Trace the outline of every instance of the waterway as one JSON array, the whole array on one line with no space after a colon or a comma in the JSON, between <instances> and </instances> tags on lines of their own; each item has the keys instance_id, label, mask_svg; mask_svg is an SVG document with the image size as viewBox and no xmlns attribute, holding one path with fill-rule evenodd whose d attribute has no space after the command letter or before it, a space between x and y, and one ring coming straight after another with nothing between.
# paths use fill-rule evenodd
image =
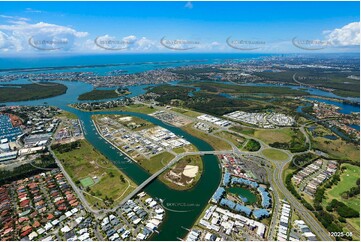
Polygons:
<instances>
[{"instance_id":1,"label":"waterway","mask_svg":"<svg viewBox=\"0 0 361 242\"><path fill-rule=\"evenodd\" d=\"M204 164L203 174L196 186L190 190L186 191L177 191L169 188L158 180L153 181L144 190L153 197L164 199L162 204L174 211L167 211L167 215L165 220L160 227L160 233L155 235L152 239L157 240L177 240L177 238L183 238L187 232L184 228L190 228L202 211L210 198L219 185L221 178L221 170L217 158L212 155L201 156ZM91 115L96 114L115 114L120 113L141 118L168 129L178 135L182 136L187 140L196 146L199 150L206 151L213 150L209 144L202 140L198 139L178 128L167 124L155 118L145 114L126 112L85 112L69 107L69 104L77 102L77 98L80 94L91 91L94 88L89 84L78 82L70 82L56 81L67 86L68 90L65 94L47 99L28 101L3 103L8 106L17 105L41 105L46 104L55 106L75 114L83 123L85 137L95 148L101 152L136 183L140 184L151 175L135 163L130 163L113 148L97 133L91 119ZM69 65L75 65L81 63L85 65L104 64L110 63L109 58L113 60L112 63L118 63L125 58L115 56L106 58L90 58L86 57L66 58L53 59L50 61L43 59L36 60L32 59L18 59L3 61L0 65L0 69L12 67L15 68L36 67L53 66L60 66L66 63ZM121 69L131 73L159 68L167 63L160 63L144 62L140 64L134 63L142 58L135 56L122 66L95 68L74 68L66 70L51 70L45 72L66 71L92 71L97 70L97 74L103 74L115 70ZM156 57L156 61L172 60L176 63L165 65L168 66L176 66L188 64L195 64L198 59L205 59L200 64L221 62L226 58L235 57L230 55L216 56L198 55L196 56L188 55L189 62L177 62L185 57L173 56L175 57L164 56ZM128 87L132 93L129 97L140 95L144 93L149 85L140 85ZM316 89L307 90L312 94L327 97L334 97L328 93ZM244 55L239 57L239 62L246 58L257 58L261 56L252 55L246 56ZM248 190L244 189L240 194L252 200L251 194L247 194ZM25 80L10 82L14 84L29 83ZM350 109L344 108L345 112ZM291 86L293 89L298 87ZM195 92L200 90L196 88ZM150 57L154 61L154 57ZM143 57L142 61L146 61ZM216 59L211 60L211 57Z\"/></svg>"},{"instance_id":2,"label":"waterway","mask_svg":"<svg viewBox=\"0 0 361 242\"><path fill-rule=\"evenodd\" d=\"M231 193L236 195L242 197L246 198L248 202L246 203L252 204L256 202L257 200L257 196L249 190L245 188L239 187L230 187L232 188L227 188L227 193Z\"/></svg>"},{"instance_id":3,"label":"waterway","mask_svg":"<svg viewBox=\"0 0 361 242\"><path fill-rule=\"evenodd\" d=\"M360 112L360 106L358 105L354 105L346 103L330 100L322 98L317 98L309 97L311 98L306 98L309 100L321 102L328 104L331 104L336 106L340 108L338 111L343 114L350 114L354 112Z\"/></svg>"},{"instance_id":4,"label":"waterway","mask_svg":"<svg viewBox=\"0 0 361 242\"><path fill-rule=\"evenodd\" d=\"M183 228L190 228L198 217L219 185L221 178L221 170L216 156L210 155L202 156L203 164L203 174L196 186L190 190L184 191L173 190L169 188L157 179L148 185L144 190L153 197L163 199L163 205L173 211L167 211L165 220L159 229L160 233L154 235L153 240L176 240L185 236L188 231ZM178 135L183 137L197 147L198 150L207 151L214 150L211 146L204 141L194 137L181 129L167 124L155 118L148 115L139 113L114 111L87 112L81 111L70 107L67 105L76 102L76 98L82 93L92 89L91 85L79 82L59 82L68 86L68 90L66 94L60 96L39 100L5 103L9 106L16 105L43 105L45 101L48 105L52 105L75 114L83 123L85 138L98 150L110 160L136 183L140 184L151 175L135 163L129 163L124 156L120 156L119 151L114 149L97 133L92 121L91 116L95 114L115 114L120 113L141 118L167 129ZM133 90L133 95L137 94ZM141 92L141 87L138 91Z\"/></svg>"}]
</instances>

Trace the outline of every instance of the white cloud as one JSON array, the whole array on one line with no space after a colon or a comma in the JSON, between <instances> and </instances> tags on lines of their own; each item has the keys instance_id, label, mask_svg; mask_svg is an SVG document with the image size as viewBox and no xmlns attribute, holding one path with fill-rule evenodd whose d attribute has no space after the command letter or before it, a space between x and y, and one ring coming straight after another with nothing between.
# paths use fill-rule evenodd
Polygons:
<instances>
[{"instance_id":1,"label":"white cloud","mask_svg":"<svg viewBox=\"0 0 361 242\"><path fill-rule=\"evenodd\" d=\"M194 8L193 7L193 6L192 2L188 1L185 5L184 7L190 9Z\"/></svg>"},{"instance_id":2,"label":"white cloud","mask_svg":"<svg viewBox=\"0 0 361 242\"><path fill-rule=\"evenodd\" d=\"M84 50L102 51L106 50L111 51L121 51L121 50L134 52L135 51L152 51L159 48L156 46L156 42L146 38L147 37L138 38L134 35L125 36L120 38L106 34L106 35L99 36L93 40L88 39L84 45L85 49Z\"/></svg>"},{"instance_id":3,"label":"white cloud","mask_svg":"<svg viewBox=\"0 0 361 242\"><path fill-rule=\"evenodd\" d=\"M43 13L43 11L30 8L26 8L25 11L25 12L30 13Z\"/></svg>"},{"instance_id":4,"label":"white cloud","mask_svg":"<svg viewBox=\"0 0 361 242\"><path fill-rule=\"evenodd\" d=\"M331 42L333 45L338 46L351 46L360 45L360 22L353 22L346 25L341 28L337 28L333 30L329 31L323 31L326 36L327 41Z\"/></svg>"},{"instance_id":5,"label":"white cloud","mask_svg":"<svg viewBox=\"0 0 361 242\"><path fill-rule=\"evenodd\" d=\"M17 51L33 51L37 49L46 49L53 50L57 49L68 50L73 50L77 46L77 42L82 38L87 36L88 32L81 32L69 27L53 24L42 22L32 24L25 21L17 20L18 21L13 21L9 24L4 24L0 25L1 39L1 44L0 51L7 51L10 49Z\"/></svg>"},{"instance_id":6,"label":"white cloud","mask_svg":"<svg viewBox=\"0 0 361 242\"><path fill-rule=\"evenodd\" d=\"M3 18L8 20L8 22L14 22L21 21L26 22L31 20L29 18L14 16L4 15L0 15L0 18Z\"/></svg>"}]
</instances>

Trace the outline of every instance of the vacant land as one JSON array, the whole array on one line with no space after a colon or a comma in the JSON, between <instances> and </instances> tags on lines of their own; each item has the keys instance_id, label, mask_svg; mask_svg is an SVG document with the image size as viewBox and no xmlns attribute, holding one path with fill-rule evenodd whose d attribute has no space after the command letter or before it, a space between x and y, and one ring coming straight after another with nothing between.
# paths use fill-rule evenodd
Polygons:
<instances>
[{"instance_id":1,"label":"vacant land","mask_svg":"<svg viewBox=\"0 0 361 242\"><path fill-rule=\"evenodd\" d=\"M254 136L255 131L256 130L252 128L237 126L233 126L235 127L231 127L231 131L232 130L239 133L251 136Z\"/></svg>"},{"instance_id":2,"label":"vacant land","mask_svg":"<svg viewBox=\"0 0 361 242\"><path fill-rule=\"evenodd\" d=\"M57 117L61 118L74 119L78 119L78 117L74 114L73 113L62 110L60 114L57 115Z\"/></svg>"},{"instance_id":3,"label":"vacant land","mask_svg":"<svg viewBox=\"0 0 361 242\"><path fill-rule=\"evenodd\" d=\"M224 141L219 138L215 137L203 132L193 128L193 124L189 124L189 125L184 126L181 128L193 136L203 140L208 143L216 150L229 150L232 148L231 145Z\"/></svg>"},{"instance_id":4,"label":"vacant land","mask_svg":"<svg viewBox=\"0 0 361 242\"><path fill-rule=\"evenodd\" d=\"M270 145L271 147L276 148L289 150L293 152L299 152L304 151L307 149L307 145L305 143L305 138L303 134L299 130L292 128L282 128L278 129L256 130L254 132L254 137L258 138L259 139Z\"/></svg>"},{"instance_id":5,"label":"vacant land","mask_svg":"<svg viewBox=\"0 0 361 242\"><path fill-rule=\"evenodd\" d=\"M101 208L106 208L110 205L116 204L115 200L120 200L130 193L136 185L111 162L108 160L91 145L85 140L77 141L77 145L70 148L70 144L54 145L53 149L57 157L61 162L67 172L76 184L81 187L81 180L84 179L88 185L92 179L94 184L83 190L87 193L87 198L93 197L87 201L94 206Z\"/></svg>"},{"instance_id":6,"label":"vacant land","mask_svg":"<svg viewBox=\"0 0 361 242\"><path fill-rule=\"evenodd\" d=\"M326 138L320 137L313 137L312 140L312 147L315 149L321 150L329 155L333 158L349 160L356 162L360 162L360 152L359 147L351 143L348 143L340 138L336 140L331 140Z\"/></svg>"},{"instance_id":7,"label":"vacant land","mask_svg":"<svg viewBox=\"0 0 361 242\"><path fill-rule=\"evenodd\" d=\"M149 160L143 157L137 158L138 164L143 167L146 171L152 174L156 172L162 168L170 162L174 157L174 155L168 152L164 152L150 158Z\"/></svg>"},{"instance_id":8,"label":"vacant land","mask_svg":"<svg viewBox=\"0 0 361 242\"><path fill-rule=\"evenodd\" d=\"M12 102L21 101L34 100L48 98L60 95L65 94L67 90L67 88L64 84L54 83L43 82L36 84L0 84L0 102Z\"/></svg>"},{"instance_id":9,"label":"vacant land","mask_svg":"<svg viewBox=\"0 0 361 242\"><path fill-rule=\"evenodd\" d=\"M246 140L245 138L240 135L239 135L225 131L224 131L217 133L217 136L219 136L228 140L229 141L230 141L239 148L241 148Z\"/></svg>"},{"instance_id":10,"label":"vacant land","mask_svg":"<svg viewBox=\"0 0 361 242\"><path fill-rule=\"evenodd\" d=\"M262 151L262 154L268 158L272 160L284 161L285 160L288 158L288 155L285 153L281 151L274 149L266 149Z\"/></svg>"},{"instance_id":11,"label":"vacant land","mask_svg":"<svg viewBox=\"0 0 361 242\"><path fill-rule=\"evenodd\" d=\"M199 150L193 145L191 144L189 145L185 145L187 146L179 147L172 150L178 154L186 152L194 152Z\"/></svg>"},{"instance_id":12,"label":"vacant land","mask_svg":"<svg viewBox=\"0 0 361 242\"><path fill-rule=\"evenodd\" d=\"M254 137L260 139L266 143L269 144L276 142L282 142L280 143L290 142L292 139L292 135L295 135L295 132L290 128L283 128L279 129L275 129L259 130L255 130L254 135Z\"/></svg>"},{"instance_id":13,"label":"vacant land","mask_svg":"<svg viewBox=\"0 0 361 242\"><path fill-rule=\"evenodd\" d=\"M129 129L135 131L137 131L154 127L155 125L152 123L140 118L133 116L124 115L118 114L114 114L116 115L97 115L93 116L96 121L97 121L103 117L107 117L123 125Z\"/></svg>"},{"instance_id":14,"label":"vacant land","mask_svg":"<svg viewBox=\"0 0 361 242\"><path fill-rule=\"evenodd\" d=\"M180 190L185 190L190 189L196 185L200 178L203 172L203 163L200 155L190 156L184 157L175 164L170 170L165 172L161 175L160 180L173 189ZM190 177L186 176L187 172L190 172L190 169L197 167L198 171L194 177Z\"/></svg>"},{"instance_id":15,"label":"vacant land","mask_svg":"<svg viewBox=\"0 0 361 242\"><path fill-rule=\"evenodd\" d=\"M173 111L183 114L190 117L195 118L201 115L203 114L195 111L194 111L186 109L180 108L172 108Z\"/></svg>"},{"instance_id":16,"label":"vacant land","mask_svg":"<svg viewBox=\"0 0 361 242\"><path fill-rule=\"evenodd\" d=\"M133 105L119 107L108 109L106 110L113 111L122 111L135 112L147 114L150 114L156 111L158 111L152 107L147 106L142 104L131 104Z\"/></svg>"}]
</instances>

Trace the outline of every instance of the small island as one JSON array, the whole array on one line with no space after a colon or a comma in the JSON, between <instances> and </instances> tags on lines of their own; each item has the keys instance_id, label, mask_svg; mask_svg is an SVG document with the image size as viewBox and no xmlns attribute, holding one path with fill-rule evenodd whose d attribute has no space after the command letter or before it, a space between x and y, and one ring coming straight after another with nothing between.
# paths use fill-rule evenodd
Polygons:
<instances>
[{"instance_id":1,"label":"small island","mask_svg":"<svg viewBox=\"0 0 361 242\"><path fill-rule=\"evenodd\" d=\"M127 95L131 93L127 88L118 88L114 90L107 90L93 89L92 91L84 93L80 95L79 94L78 100L84 101L85 100L98 100L114 98Z\"/></svg>"},{"instance_id":2,"label":"small island","mask_svg":"<svg viewBox=\"0 0 361 242\"><path fill-rule=\"evenodd\" d=\"M53 97L64 94L66 93L67 89L65 85L57 83L43 82L28 84L0 84L0 102L13 102L22 101L35 100Z\"/></svg>"}]
</instances>

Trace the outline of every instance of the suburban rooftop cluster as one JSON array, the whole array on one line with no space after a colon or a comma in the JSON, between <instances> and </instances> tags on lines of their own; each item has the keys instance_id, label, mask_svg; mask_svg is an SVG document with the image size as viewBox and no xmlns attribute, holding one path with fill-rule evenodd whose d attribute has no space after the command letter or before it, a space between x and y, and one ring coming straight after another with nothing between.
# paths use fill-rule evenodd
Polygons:
<instances>
[{"instance_id":1,"label":"suburban rooftop cluster","mask_svg":"<svg viewBox=\"0 0 361 242\"><path fill-rule=\"evenodd\" d=\"M274 128L280 126L290 126L294 125L295 121L293 117L288 116L284 114L278 113L252 113L240 111L236 111L224 115L224 116L233 120L242 122L254 125L263 128Z\"/></svg>"}]
</instances>

